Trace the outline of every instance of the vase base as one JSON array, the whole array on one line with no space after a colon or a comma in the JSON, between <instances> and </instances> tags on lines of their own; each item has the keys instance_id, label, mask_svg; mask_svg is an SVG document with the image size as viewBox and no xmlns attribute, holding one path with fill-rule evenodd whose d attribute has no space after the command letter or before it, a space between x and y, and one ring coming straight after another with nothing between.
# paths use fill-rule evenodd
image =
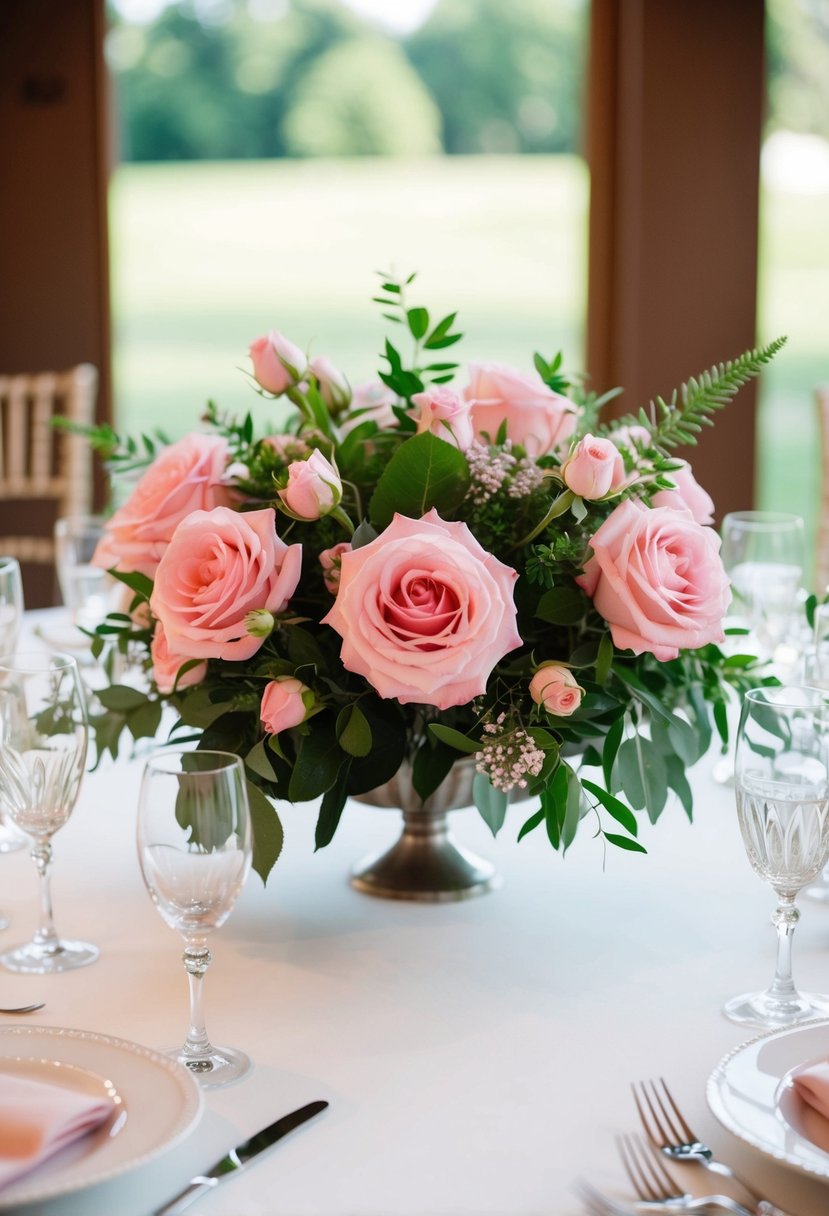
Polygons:
<instances>
[{"instance_id":1,"label":"vase base","mask_svg":"<svg viewBox=\"0 0 829 1216\"><path fill-rule=\"evenodd\" d=\"M381 898L423 902L455 902L484 894L501 886L503 880L491 863L445 839L437 846L403 836L388 852L367 859L355 866L350 877L351 886L362 893Z\"/></svg>"}]
</instances>

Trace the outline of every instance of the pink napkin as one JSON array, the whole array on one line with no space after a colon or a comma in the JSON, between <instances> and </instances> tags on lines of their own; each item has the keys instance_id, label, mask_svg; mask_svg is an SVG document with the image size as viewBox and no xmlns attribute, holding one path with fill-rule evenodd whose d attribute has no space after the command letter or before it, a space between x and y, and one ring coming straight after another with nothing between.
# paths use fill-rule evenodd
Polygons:
<instances>
[{"instance_id":1,"label":"pink napkin","mask_svg":"<svg viewBox=\"0 0 829 1216\"><path fill-rule=\"evenodd\" d=\"M110 1114L113 1108L112 1100L93 1097L74 1090L14 1075L0 1075L0 1188L6 1185L70 1143L100 1125Z\"/></svg>"},{"instance_id":2,"label":"pink napkin","mask_svg":"<svg viewBox=\"0 0 829 1216\"><path fill-rule=\"evenodd\" d=\"M821 1061L792 1076L792 1083L797 1094L808 1104L829 1120L829 1061Z\"/></svg>"}]
</instances>

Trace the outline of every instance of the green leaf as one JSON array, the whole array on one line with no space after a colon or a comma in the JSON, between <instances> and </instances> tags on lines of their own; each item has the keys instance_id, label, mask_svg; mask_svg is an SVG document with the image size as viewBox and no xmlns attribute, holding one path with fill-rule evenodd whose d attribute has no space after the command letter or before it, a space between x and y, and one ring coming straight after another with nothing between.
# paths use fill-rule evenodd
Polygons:
<instances>
[{"instance_id":1,"label":"green leaf","mask_svg":"<svg viewBox=\"0 0 829 1216\"><path fill-rule=\"evenodd\" d=\"M518 834L517 841L520 842L523 837L538 827L545 817L545 810L542 808L532 814L525 822L522 826Z\"/></svg>"},{"instance_id":2,"label":"green leaf","mask_svg":"<svg viewBox=\"0 0 829 1216\"><path fill-rule=\"evenodd\" d=\"M606 681L610 672L614 655L614 648L612 640L609 634L605 633L601 638L596 663L596 683L603 685Z\"/></svg>"},{"instance_id":3,"label":"green leaf","mask_svg":"<svg viewBox=\"0 0 829 1216\"><path fill-rule=\"evenodd\" d=\"M126 685L112 685L107 688L101 689L96 692L97 698L106 709L121 712L129 712L148 702L148 698L145 693L133 687Z\"/></svg>"},{"instance_id":4,"label":"green leaf","mask_svg":"<svg viewBox=\"0 0 829 1216\"><path fill-rule=\"evenodd\" d=\"M724 748L728 747L729 735L729 731L726 704L722 701L716 701L713 706L713 715L715 724L720 738Z\"/></svg>"},{"instance_id":5,"label":"green leaf","mask_svg":"<svg viewBox=\"0 0 829 1216\"><path fill-rule=\"evenodd\" d=\"M341 768L336 781L323 797L321 804L315 831L315 851L328 845L336 832L347 797L347 790L349 775L350 761L346 761Z\"/></svg>"},{"instance_id":6,"label":"green leaf","mask_svg":"<svg viewBox=\"0 0 829 1216\"><path fill-rule=\"evenodd\" d=\"M338 716L336 730L338 741L341 748L351 756L360 757L367 756L371 750L372 744L372 733L368 722L358 705L355 704L344 708Z\"/></svg>"},{"instance_id":7,"label":"green leaf","mask_svg":"<svg viewBox=\"0 0 829 1216\"><path fill-rule=\"evenodd\" d=\"M493 787L485 773L476 773L473 782L473 800L481 816L495 838L503 825L508 803L508 793Z\"/></svg>"},{"instance_id":8,"label":"green leaf","mask_svg":"<svg viewBox=\"0 0 829 1216\"><path fill-rule=\"evenodd\" d=\"M372 749L367 757L351 759L348 778L347 792L352 795L360 794L375 788L393 777L404 760L407 744L406 724L400 709L391 701L373 697L362 697L360 704L372 732Z\"/></svg>"},{"instance_id":9,"label":"green leaf","mask_svg":"<svg viewBox=\"0 0 829 1216\"><path fill-rule=\"evenodd\" d=\"M544 594L539 601L534 614L537 618L551 624L575 624L582 620L585 612L585 598L582 592L574 586L555 586Z\"/></svg>"},{"instance_id":10,"label":"green leaf","mask_svg":"<svg viewBox=\"0 0 829 1216\"><path fill-rule=\"evenodd\" d=\"M623 737L624 727L624 716L620 716L611 726L607 733L602 751L603 771L605 786L609 789L613 789L613 766Z\"/></svg>"},{"instance_id":11,"label":"green leaf","mask_svg":"<svg viewBox=\"0 0 829 1216\"><path fill-rule=\"evenodd\" d=\"M639 833L636 818L632 811L618 799L606 790L592 782L582 779L582 786L596 798L606 811L634 837Z\"/></svg>"},{"instance_id":12,"label":"green leaf","mask_svg":"<svg viewBox=\"0 0 829 1216\"><path fill-rule=\"evenodd\" d=\"M426 334L429 324L429 315L427 309L420 307L416 307L407 310L407 319L410 331L412 335L416 340L420 340Z\"/></svg>"},{"instance_id":13,"label":"green leaf","mask_svg":"<svg viewBox=\"0 0 829 1216\"><path fill-rule=\"evenodd\" d=\"M466 496L470 478L466 457L453 445L426 431L409 439L399 446L381 476L370 503L370 519L381 529L387 527L396 512L418 520L433 507L446 519Z\"/></svg>"},{"instance_id":14,"label":"green leaf","mask_svg":"<svg viewBox=\"0 0 829 1216\"><path fill-rule=\"evenodd\" d=\"M624 794L635 809L646 809L651 822L656 822L667 801L667 776L664 758L643 736L637 734L632 738L625 740L620 746L617 759L619 777Z\"/></svg>"},{"instance_id":15,"label":"green leaf","mask_svg":"<svg viewBox=\"0 0 829 1216\"><path fill-rule=\"evenodd\" d=\"M123 583L132 590L144 600L149 600L153 590L153 581L145 575L137 572L129 572L127 573L115 570L111 570L110 572L114 578Z\"/></svg>"},{"instance_id":16,"label":"green leaf","mask_svg":"<svg viewBox=\"0 0 829 1216\"><path fill-rule=\"evenodd\" d=\"M430 723L428 728L430 733L447 745L462 753L472 754L480 751L483 746L482 742L473 740L459 731L438 723Z\"/></svg>"},{"instance_id":17,"label":"green leaf","mask_svg":"<svg viewBox=\"0 0 829 1216\"><path fill-rule=\"evenodd\" d=\"M134 740L142 738L154 738L158 730L162 715L162 703L158 700L148 700L127 713L127 726Z\"/></svg>"},{"instance_id":18,"label":"green leaf","mask_svg":"<svg viewBox=\"0 0 829 1216\"><path fill-rule=\"evenodd\" d=\"M274 770L269 758L268 751L264 740L259 740L248 752L244 758L245 766L264 780L270 782L274 781Z\"/></svg>"},{"instance_id":19,"label":"green leaf","mask_svg":"<svg viewBox=\"0 0 829 1216\"><path fill-rule=\"evenodd\" d=\"M265 883L282 850L284 836L281 822L274 806L257 786L248 780L247 785L253 840L252 866Z\"/></svg>"},{"instance_id":20,"label":"green leaf","mask_svg":"<svg viewBox=\"0 0 829 1216\"><path fill-rule=\"evenodd\" d=\"M458 760L456 751L440 742L427 743L419 748L415 756L412 768L412 786L424 803L438 787Z\"/></svg>"},{"instance_id":21,"label":"green leaf","mask_svg":"<svg viewBox=\"0 0 829 1216\"><path fill-rule=\"evenodd\" d=\"M668 785L677 795L689 820L693 822L693 795L686 776L686 768L680 757L675 755L666 757L666 765Z\"/></svg>"},{"instance_id":22,"label":"green leaf","mask_svg":"<svg viewBox=\"0 0 829 1216\"><path fill-rule=\"evenodd\" d=\"M561 842L561 828L566 810L568 789L567 771L564 764L560 764L551 781L541 795L541 803L545 813L545 819L547 834L553 848L558 849Z\"/></svg>"},{"instance_id":23,"label":"green leaf","mask_svg":"<svg viewBox=\"0 0 829 1216\"><path fill-rule=\"evenodd\" d=\"M604 839L615 846L625 850L643 853L647 853L646 848L637 841L632 838L605 832Z\"/></svg>"},{"instance_id":24,"label":"green leaf","mask_svg":"<svg viewBox=\"0 0 829 1216\"><path fill-rule=\"evenodd\" d=\"M561 768L565 770L567 782L567 794L564 815L561 825L561 841L563 850L565 854L575 837L582 812L582 784L577 774L569 765L563 764Z\"/></svg>"},{"instance_id":25,"label":"green leaf","mask_svg":"<svg viewBox=\"0 0 829 1216\"><path fill-rule=\"evenodd\" d=\"M328 715L320 714L315 718L313 729L302 738L290 782L289 799L293 802L309 801L322 795L334 785L344 758L343 752L337 741L333 722Z\"/></svg>"}]
</instances>

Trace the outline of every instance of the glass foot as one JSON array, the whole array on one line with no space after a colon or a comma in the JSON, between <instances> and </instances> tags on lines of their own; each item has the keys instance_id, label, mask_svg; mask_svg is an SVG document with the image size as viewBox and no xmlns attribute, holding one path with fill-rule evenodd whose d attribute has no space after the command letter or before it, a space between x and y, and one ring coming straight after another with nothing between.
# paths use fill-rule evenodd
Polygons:
<instances>
[{"instance_id":1,"label":"glass foot","mask_svg":"<svg viewBox=\"0 0 829 1216\"><path fill-rule=\"evenodd\" d=\"M179 1048L166 1052L191 1072L203 1088L216 1088L231 1084L246 1075L252 1067L249 1057L239 1050L220 1047L215 1047L211 1045L206 1054L197 1056L190 1055Z\"/></svg>"},{"instance_id":2,"label":"glass foot","mask_svg":"<svg viewBox=\"0 0 829 1216\"><path fill-rule=\"evenodd\" d=\"M17 973L40 974L51 974L86 966L96 961L99 956L98 948L88 943L62 940L46 945L32 941L1 954L0 962L6 969Z\"/></svg>"},{"instance_id":3,"label":"glass foot","mask_svg":"<svg viewBox=\"0 0 829 1216\"><path fill-rule=\"evenodd\" d=\"M11 923L11 919L0 911L0 931L8 928Z\"/></svg>"},{"instance_id":4,"label":"glass foot","mask_svg":"<svg viewBox=\"0 0 829 1216\"><path fill-rule=\"evenodd\" d=\"M795 992L786 998L765 991L752 994L743 994L732 999L723 1006L723 1013L732 1021L765 1029L785 1028L810 1020L829 1016L829 995L824 995Z\"/></svg>"}]
</instances>

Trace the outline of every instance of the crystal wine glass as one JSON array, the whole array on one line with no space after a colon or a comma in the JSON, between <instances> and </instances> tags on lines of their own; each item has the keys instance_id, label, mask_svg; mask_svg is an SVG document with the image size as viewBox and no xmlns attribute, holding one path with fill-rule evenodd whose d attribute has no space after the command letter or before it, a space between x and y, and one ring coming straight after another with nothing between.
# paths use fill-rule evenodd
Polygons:
<instances>
[{"instance_id":1,"label":"crystal wine glass","mask_svg":"<svg viewBox=\"0 0 829 1216\"><path fill-rule=\"evenodd\" d=\"M139 862L149 894L166 923L181 934L186 945L182 958L189 980L190 1007L189 1028L183 1047L170 1053L193 1072L205 1087L216 1087L238 1079L250 1068L250 1059L240 1051L211 1045L204 1025L203 980L212 957L206 941L210 932L225 923L245 882L251 863L251 829L244 769L240 758L227 752L205 751L170 751L150 757L144 769L139 799L137 839Z\"/></svg>"},{"instance_id":2,"label":"crystal wine glass","mask_svg":"<svg viewBox=\"0 0 829 1216\"><path fill-rule=\"evenodd\" d=\"M21 570L18 562L14 557L0 556L0 654L12 654L16 649L22 623L24 604ZM23 847L26 843L25 838L16 828L0 804L0 853L10 852ZM0 928L6 927L8 921L0 915Z\"/></svg>"},{"instance_id":3,"label":"crystal wine glass","mask_svg":"<svg viewBox=\"0 0 829 1216\"><path fill-rule=\"evenodd\" d=\"M32 940L1 955L0 962L11 971L48 974L87 965L99 957L97 948L84 942L63 940L56 932L52 912L49 869L52 856L51 837L68 821L77 800L85 766L88 736L85 696L74 658L37 652L0 657L0 801L17 827L31 839L31 854L39 874L40 898L39 926Z\"/></svg>"},{"instance_id":4,"label":"crystal wine glass","mask_svg":"<svg viewBox=\"0 0 829 1216\"><path fill-rule=\"evenodd\" d=\"M737 740L736 771L736 797L739 826L748 858L755 872L771 884L779 900L772 921L778 933L777 961L773 981L766 991L734 997L723 1010L734 1021L779 1029L829 1012L829 997L800 994L793 984L791 965L792 936L800 914L795 904L797 893L819 875L829 856L829 698L821 689L781 687L753 689L745 695Z\"/></svg>"},{"instance_id":5,"label":"crystal wine glass","mask_svg":"<svg viewBox=\"0 0 829 1216\"><path fill-rule=\"evenodd\" d=\"M722 560L731 581L734 597L733 614L743 617L765 657L796 658L796 649L792 655L778 653L783 644L791 641L793 618L802 581L805 556L804 521L798 515L761 511L742 511L725 515L722 526Z\"/></svg>"}]
</instances>

